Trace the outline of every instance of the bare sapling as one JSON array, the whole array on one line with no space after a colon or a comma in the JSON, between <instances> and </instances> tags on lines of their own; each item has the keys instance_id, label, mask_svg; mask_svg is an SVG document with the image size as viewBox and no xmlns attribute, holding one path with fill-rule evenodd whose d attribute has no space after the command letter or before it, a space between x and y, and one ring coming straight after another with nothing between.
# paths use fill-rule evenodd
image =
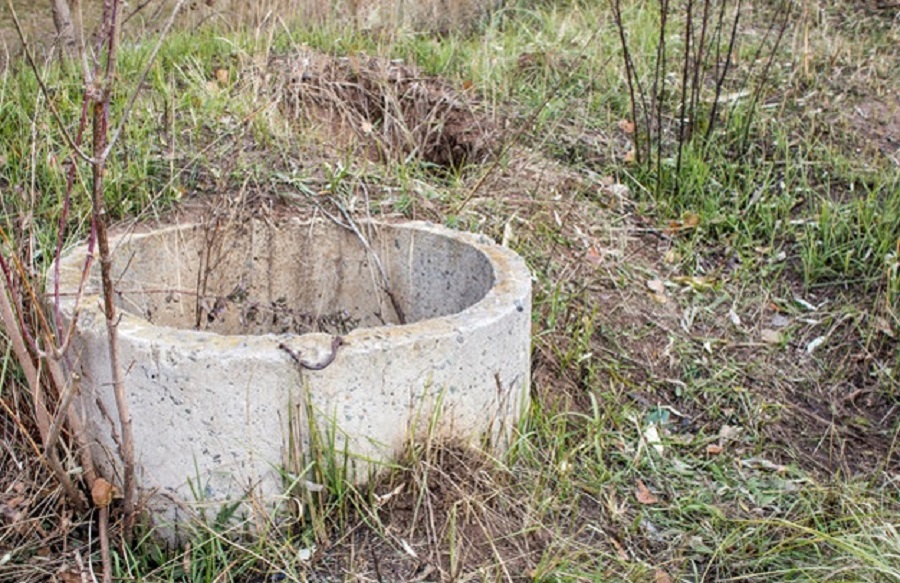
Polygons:
<instances>
[{"instance_id":1,"label":"bare sapling","mask_svg":"<svg viewBox=\"0 0 900 583\"><path fill-rule=\"evenodd\" d=\"M714 141L714 129L738 130L737 152L741 153L747 148L749 128L762 92L767 83L770 65L777 53L791 14L791 3L781 1L773 6L774 16L751 61L751 70L734 79L733 61L744 32L740 27L742 12L745 8L743 0L687 0L681 4L664 0L658 4L659 16L655 54L649 60L650 68L646 71L636 67L641 55L636 55L637 43L630 39L624 17L622 0L609 0L620 42L633 124L634 162L650 171L655 171L655 192L658 197L663 187L664 160L674 158L672 188L678 195L686 146L693 145L705 148ZM731 116L743 95L751 95L752 99L741 108L747 113L737 129L733 127ZM724 89L740 85L732 97L724 97ZM730 103L730 111L722 112L721 105ZM649 76L650 82L645 90L644 80Z\"/></svg>"},{"instance_id":2,"label":"bare sapling","mask_svg":"<svg viewBox=\"0 0 900 583\"><path fill-rule=\"evenodd\" d=\"M0 226L0 320L5 330L11 351L20 366L30 394L28 415L41 439L28 439L56 478L73 508L81 513L91 505L99 512L104 581L112 580L109 538L110 507L114 497L121 495L122 535L130 540L137 508L136 497L134 440L118 337L119 312L115 302L115 289L104 181L110 158L143 82L184 1L180 0L169 17L116 126L110 138L110 105L117 79L116 61L122 9L120 0L104 0L96 46L88 50L84 41L80 2L73 2L76 26L66 0L50 0L53 14L66 54L79 56L84 88L77 132L72 136L44 81L11 1L6 2L23 47L24 56L37 81L39 90L55 124L54 128L69 150L65 190L61 194L61 206L55 250L52 309L44 299L41 277L35 275L30 254L20 251L15 240ZM93 437L87 434L84 421L74 405L81 391L78 356L73 348L80 301L92 269L95 248L98 253L102 299L108 342L111 381L119 427L118 452L122 476L101 476L92 456ZM88 251L72 315L66 323L60 313L59 264L75 188L76 167L86 163L92 171L88 195L91 211ZM33 226L34 201L25 222ZM89 131L90 151L84 145ZM27 425L19 423L21 430L27 434ZM75 453L76 459L59 455Z\"/></svg>"}]
</instances>

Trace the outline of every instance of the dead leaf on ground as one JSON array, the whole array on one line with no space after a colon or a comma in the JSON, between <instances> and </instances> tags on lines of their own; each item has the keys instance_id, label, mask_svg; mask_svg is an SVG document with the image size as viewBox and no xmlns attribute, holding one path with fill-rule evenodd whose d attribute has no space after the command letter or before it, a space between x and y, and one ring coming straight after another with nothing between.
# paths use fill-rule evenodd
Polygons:
<instances>
[{"instance_id":1,"label":"dead leaf on ground","mask_svg":"<svg viewBox=\"0 0 900 583\"><path fill-rule=\"evenodd\" d=\"M689 212L684 214L681 220L677 220L669 221L668 225L670 234L676 234L681 231L685 231L693 229L699 226L701 221L700 216L695 213Z\"/></svg>"},{"instance_id":2,"label":"dead leaf on ground","mask_svg":"<svg viewBox=\"0 0 900 583\"><path fill-rule=\"evenodd\" d=\"M652 299L659 304L666 304L668 301L668 297L663 294L662 294L655 293L651 294Z\"/></svg>"},{"instance_id":3,"label":"dead leaf on ground","mask_svg":"<svg viewBox=\"0 0 900 583\"><path fill-rule=\"evenodd\" d=\"M216 68L214 74L215 72L215 77L220 86L224 86L228 84L230 75L228 69L222 68Z\"/></svg>"},{"instance_id":4,"label":"dead leaf on ground","mask_svg":"<svg viewBox=\"0 0 900 583\"><path fill-rule=\"evenodd\" d=\"M114 486L103 478L99 478L94 481L91 490L91 495L94 505L100 508L108 506L112 501L114 493Z\"/></svg>"},{"instance_id":5,"label":"dead leaf on ground","mask_svg":"<svg viewBox=\"0 0 900 583\"><path fill-rule=\"evenodd\" d=\"M659 279L654 279L652 280L648 280L645 284L650 291L660 294L665 294L665 286L663 282Z\"/></svg>"},{"instance_id":6,"label":"dead leaf on ground","mask_svg":"<svg viewBox=\"0 0 900 583\"><path fill-rule=\"evenodd\" d=\"M616 551L619 557L622 561L626 561L630 559L629 558L627 553L621 544L615 538L611 537L609 539Z\"/></svg>"},{"instance_id":7,"label":"dead leaf on ground","mask_svg":"<svg viewBox=\"0 0 900 583\"><path fill-rule=\"evenodd\" d=\"M760 338L764 343L771 344L777 344L781 342L782 336L780 332L771 329L765 328L760 331Z\"/></svg>"},{"instance_id":8,"label":"dead leaf on ground","mask_svg":"<svg viewBox=\"0 0 900 583\"><path fill-rule=\"evenodd\" d=\"M634 163L636 159L636 153L634 149L631 149L624 155L622 161L628 164Z\"/></svg>"},{"instance_id":9,"label":"dead leaf on ground","mask_svg":"<svg viewBox=\"0 0 900 583\"><path fill-rule=\"evenodd\" d=\"M603 257L597 250L593 245L587 250L586 257L587 261L595 265L601 265L603 261Z\"/></svg>"},{"instance_id":10,"label":"dead leaf on ground","mask_svg":"<svg viewBox=\"0 0 900 583\"><path fill-rule=\"evenodd\" d=\"M709 455L719 455L724 451L724 447L720 445L716 444L709 444L706 449L706 453Z\"/></svg>"},{"instance_id":11,"label":"dead leaf on ground","mask_svg":"<svg viewBox=\"0 0 900 583\"><path fill-rule=\"evenodd\" d=\"M656 569L654 577L654 583L672 583L671 577L664 571L660 569Z\"/></svg>"},{"instance_id":12,"label":"dead leaf on ground","mask_svg":"<svg viewBox=\"0 0 900 583\"><path fill-rule=\"evenodd\" d=\"M721 440L725 441L737 439L742 432L742 428L738 426L723 424L720 428L718 435Z\"/></svg>"},{"instance_id":13,"label":"dead leaf on ground","mask_svg":"<svg viewBox=\"0 0 900 583\"><path fill-rule=\"evenodd\" d=\"M704 291L713 287L716 282L715 278L704 276L675 276L671 280L682 285L688 286L698 291Z\"/></svg>"},{"instance_id":14,"label":"dead leaf on ground","mask_svg":"<svg viewBox=\"0 0 900 583\"><path fill-rule=\"evenodd\" d=\"M636 484L636 491L635 495L638 502L644 505L652 505L658 503L658 498L652 494L642 480L638 480Z\"/></svg>"},{"instance_id":15,"label":"dead leaf on ground","mask_svg":"<svg viewBox=\"0 0 900 583\"><path fill-rule=\"evenodd\" d=\"M891 324L886 318L878 315L875 319L875 327L878 331L891 338L895 338L895 335L892 329Z\"/></svg>"},{"instance_id":16,"label":"dead leaf on ground","mask_svg":"<svg viewBox=\"0 0 900 583\"><path fill-rule=\"evenodd\" d=\"M72 570L62 570L56 574L56 578L63 583L82 583L82 578L80 573L76 571Z\"/></svg>"}]
</instances>

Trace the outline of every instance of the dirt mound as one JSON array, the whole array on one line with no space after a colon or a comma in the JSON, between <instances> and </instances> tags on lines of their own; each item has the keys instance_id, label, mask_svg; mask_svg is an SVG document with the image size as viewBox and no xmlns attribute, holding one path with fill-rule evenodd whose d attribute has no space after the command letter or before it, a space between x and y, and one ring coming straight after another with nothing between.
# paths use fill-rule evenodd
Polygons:
<instances>
[{"instance_id":1,"label":"dirt mound","mask_svg":"<svg viewBox=\"0 0 900 583\"><path fill-rule=\"evenodd\" d=\"M276 90L283 110L290 118L310 124L324 124L326 132L340 145L357 146L366 157L388 161L405 161L416 159L441 168L458 168L468 164L483 162L492 156L498 145L496 124L480 111L478 101L472 92L458 90L442 79L426 75L400 61L364 56L336 57L305 51L299 55L281 59L275 63L275 78L280 85Z\"/></svg>"}]
</instances>

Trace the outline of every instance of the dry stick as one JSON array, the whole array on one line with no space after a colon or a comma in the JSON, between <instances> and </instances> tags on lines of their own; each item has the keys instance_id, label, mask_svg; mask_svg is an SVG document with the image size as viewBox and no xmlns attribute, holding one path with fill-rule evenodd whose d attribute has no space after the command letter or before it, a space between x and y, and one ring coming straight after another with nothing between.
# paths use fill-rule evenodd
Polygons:
<instances>
[{"instance_id":1,"label":"dry stick","mask_svg":"<svg viewBox=\"0 0 900 583\"><path fill-rule=\"evenodd\" d=\"M21 317L21 310L14 310L10 301L10 297L15 298L13 290L14 282L12 274L1 252L0 254L0 268L3 276L0 280L2 291L0 301L0 319L4 323L17 359L21 364L32 393L35 411L35 417L42 440L46 438L49 431L49 414L45 404L38 373L26 344L26 340L33 344L32 339L24 336L26 331L24 321ZM20 303L14 299L18 308ZM1 229L0 234L5 235Z\"/></svg>"},{"instance_id":2,"label":"dry stick","mask_svg":"<svg viewBox=\"0 0 900 583\"><path fill-rule=\"evenodd\" d=\"M78 134L74 140L67 132L56 109L30 52L28 43L11 3L11 0L7 0L7 4L12 14L15 26L28 62L43 94L65 140L73 149L73 155L77 155L89 162L93 161L80 148L89 102L89 95L85 95L83 102ZM63 211L60 220L60 228L57 245L57 259L61 250L63 231L63 222L67 216L74 175L75 164L73 159L67 180L67 185ZM56 281L55 290L57 294L56 305L57 322L59 322L58 289L59 274L58 269L60 262L56 261ZM67 346L67 340L77 320L73 319L70 327L70 331L65 340L61 340L61 346ZM88 71L86 57L84 57L84 67L86 83L88 82ZM81 46L80 51L84 56L83 29L80 34L81 40ZM39 312L42 322L46 328L43 317L43 313ZM89 263L85 268L85 272L90 269ZM89 248L88 261L90 260L90 246ZM59 349L57 355L65 350ZM80 4L78 10L80 22Z\"/></svg>"},{"instance_id":3,"label":"dry stick","mask_svg":"<svg viewBox=\"0 0 900 583\"><path fill-rule=\"evenodd\" d=\"M709 24L711 0L704 0L703 12L699 42L695 44L697 51L694 67L694 75L692 83L692 92L690 101L689 114L691 121L691 136L696 123L696 111L700 97L701 87L705 80L706 76L706 68L703 64L705 59L708 58L705 53L707 42L707 32Z\"/></svg>"},{"instance_id":4,"label":"dry stick","mask_svg":"<svg viewBox=\"0 0 900 583\"><path fill-rule=\"evenodd\" d=\"M635 160L639 165L642 159L640 143L640 132L638 126L638 104L636 98L634 85L636 81L636 76L630 56L621 13L621 6L618 0L611 1L615 23L618 31L623 52L623 56L626 72L626 79L629 91L629 96L632 112L632 117L635 124L634 138L635 148Z\"/></svg>"},{"instance_id":5,"label":"dry stick","mask_svg":"<svg viewBox=\"0 0 900 583\"><path fill-rule=\"evenodd\" d=\"M737 0L735 12L735 17L732 24L726 58L721 73L716 80L713 103L711 109L705 139L708 144L711 137L716 117L718 105L725 79L729 70L730 62L734 51L738 25L739 24L742 0ZM716 64L717 68L720 60L721 32L724 20L725 8L727 2L723 2L721 6L717 28Z\"/></svg>"},{"instance_id":6,"label":"dry stick","mask_svg":"<svg viewBox=\"0 0 900 583\"><path fill-rule=\"evenodd\" d=\"M26 377L32 389L35 415L48 463L60 479L68 496L73 497L73 491L69 486L69 476L62 469L55 450L56 440L48 437L53 433L38 370L34 366L30 354L25 346L26 337L21 336L28 331L24 320L20 317L15 328L7 328L16 333L26 354L25 361L17 352L17 358L26 372ZM80 421L73 410L65 410L69 407L57 408L57 415L66 414L79 446L84 475L92 478L95 474L88 441ZM45 362L50 373L51 385L56 387L62 394L67 384L66 378L57 359L53 355L41 350L36 340L29 335L28 340L41 362ZM30 298L31 305L39 306L40 302L25 277L24 271L16 256L12 256ZM2 282L7 293L12 294L13 283L10 270L1 254L0 265L4 276ZM42 310L37 309L38 321L45 328L45 344L52 347L54 342L52 333L48 327ZM72 499L78 510L83 509L84 505L81 497L76 494ZM35 371L33 376L36 384L32 384L28 371L29 367ZM8 243L6 235L0 228L0 237ZM15 318L10 305L8 316ZM4 292L4 299L9 307L8 299Z\"/></svg>"},{"instance_id":7,"label":"dry stick","mask_svg":"<svg viewBox=\"0 0 900 583\"><path fill-rule=\"evenodd\" d=\"M655 101L656 117L657 147L656 164L656 196L659 197L661 193L662 171L662 150L663 146L662 133L662 125L663 95L665 91L666 71L666 42L667 21L669 13L669 0L662 0L660 8L661 14L657 52L657 57L651 98ZM648 139L652 145L651 131L648 127ZM652 162L648 159L648 165Z\"/></svg>"},{"instance_id":8,"label":"dry stick","mask_svg":"<svg viewBox=\"0 0 900 583\"><path fill-rule=\"evenodd\" d=\"M99 510L99 536L101 547L101 558L103 570L103 583L112 583L112 569L109 545L108 527L109 519L109 505L102 505Z\"/></svg>"},{"instance_id":9,"label":"dry stick","mask_svg":"<svg viewBox=\"0 0 900 583\"><path fill-rule=\"evenodd\" d=\"M111 372L122 441L119 453L123 463L123 509L125 516L125 533L129 533L134 521L134 449L131 417L125 392L124 377L120 361L118 334L118 323L111 272L112 265L107 228L107 217L103 192L103 176L105 165L102 160L93 166L92 208L93 220L96 226L101 270L101 283L103 294L103 305L106 322ZM106 104L109 94L107 90L103 100L94 103L93 126L94 152L102 151L106 136Z\"/></svg>"},{"instance_id":10,"label":"dry stick","mask_svg":"<svg viewBox=\"0 0 900 583\"><path fill-rule=\"evenodd\" d=\"M21 418L4 399L0 399L0 407L16 425L24 437L28 442L38 459L41 459L43 454L41 448L34 440L29 430L25 426ZM13 403L13 406L17 406L17 403Z\"/></svg>"},{"instance_id":11,"label":"dry stick","mask_svg":"<svg viewBox=\"0 0 900 583\"><path fill-rule=\"evenodd\" d=\"M678 146L675 171L674 194L677 199L680 188L680 176L682 165L686 126L685 116L687 115L686 105L690 63L691 45L693 38L693 0L688 0L686 8L687 12L685 24L684 43L685 41L682 75L682 83L680 105Z\"/></svg>"},{"instance_id":12,"label":"dry stick","mask_svg":"<svg viewBox=\"0 0 900 583\"><path fill-rule=\"evenodd\" d=\"M763 53L766 44L777 24L777 19L773 19L759 43L753 55L748 61L753 64L758 62ZM751 84L753 65L751 65L751 70L747 74L743 75L743 81L737 94L743 94ZM725 124L727 126L730 122L732 117L738 106L739 100L735 99L730 102ZM771 56L774 56L774 50L773 52Z\"/></svg>"},{"instance_id":13,"label":"dry stick","mask_svg":"<svg viewBox=\"0 0 900 583\"><path fill-rule=\"evenodd\" d=\"M68 380L59 361L53 358L47 358L45 361L54 385L58 387L62 387L59 406L48 436L45 448L54 448L58 439L58 434L62 426L62 416L66 415L66 420L78 446L84 480L88 485L92 485L98 476L94 464L89 440L82 423L71 403L74 396L80 392L80 377L74 372L69 375ZM59 424L58 428L54 428Z\"/></svg>"},{"instance_id":14,"label":"dry stick","mask_svg":"<svg viewBox=\"0 0 900 583\"><path fill-rule=\"evenodd\" d=\"M63 54L64 52L63 62L65 62L65 58L74 56L77 50L76 46L75 31L67 0L51 0L50 2L52 15L55 27L57 31L58 39L64 46Z\"/></svg>"}]
</instances>

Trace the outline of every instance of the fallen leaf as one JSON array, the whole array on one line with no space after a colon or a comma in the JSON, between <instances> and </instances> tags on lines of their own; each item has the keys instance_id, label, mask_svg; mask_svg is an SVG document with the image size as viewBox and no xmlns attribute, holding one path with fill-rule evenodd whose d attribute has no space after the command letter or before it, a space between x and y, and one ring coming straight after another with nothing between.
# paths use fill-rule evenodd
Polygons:
<instances>
[{"instance_id":1,"label":"fallen leaf","mask_svg":"<svg viewBox=\"0 0 900 583\"><path fill-rule=\"evenodd\" d=\"M741 466L756 469L763 469L779 473L783 473L787 471L787 467L783 465L777 464L768 460L760 458L748 458L750 459L741 460Z\"/></svg>"},{"instance_id":2,"label":"fallen leaf","mask_svg":"<svg viewBox=\"0 0 900 583\"><path fill-rule=\"evenodd\" d=\"M736 439L742 431L742 428L737 426L732 426L727 424L723 424L720 428L718 435L721 441L727 441Z\"/></svg>"},{"instance_id":3,"label":"fallen leaf","mask_svg":"<svg viewBox=\"0 0 900 583\"><path fill-rule=\"evenodd\" d=\"M733 310L735 309L730 309L728 313L730 319L732 323L735 327L741 328L742 324L741 320L738 314Z\"/></svg>"},{"instance_id":4,"label":"fallen leaf","mask_svg":"<svg viewBox=\"0 0 900 583\"><path fill-rule=\"evenodd\" d=\"M463 90L467 91L473 89L474 87L474 82L469 79L465 79L462 84Z\"/></svg>"},{"instance_id":5,"label":"fallen leaf","mask_svg":"<svg viewBox=\"0 0 900 583\"><path fill-rule=\"evenodd\" d=\"M656 279L646 281L646 285L648 289L658 294L665 294L665 288L664 284L660 279Z\"/></svg>"},{"instance_id":6,"label":"fallen leaf","mask_svg":"<svg viewBox=\"0 0 900 583\"><path fill-rule=\"evenodd\" d=\"M688 229L697 227L700 223L700 217L697 213L689 212L684 214L682 218L682 228Z\"/></svg>"},{"instance_id":7,"label":"fallen leaf","mask_svg":"<svg viewBox=\"0 0 900 583\"><path fill-rule=\"evenodd\" d=\"M311 545L313 546L303 548L298 550L297 554L297 558L300 562L305 563L310 561L312 557L316 550L316 545Z\"/></svg>"},{"instance_id":8,"label":"fallen leaf","mask_svg":"<svg viewBox=\"0 0 900 583\"><path fill-rule=\"evenodd\" d=\"M401 484L395 488L391 491L383 495L374 494L376 502L380 505L385 503L395 496L402 492L404 488L404 484Z\"/></svg>"},{"instance_id":9,"label":"fallen leaf","mask_svg":"<svg viewBox=\"0 0 900 583\"><path fill-rule=\"evenodd\" d=\"M630 149L623 157L623 162L627 163L628 164L634 163L636 159L636 153L634 149Z\"/></svg>"},{"instance_id":10,"label":"fallen leaf","mask_svg":"<svg viewBox=\"0 0 900 583\"><path fill-rule=\"evenodd\" d=\"M767 328L760 331L760 338L764 343L771 344L777 344L781 342L782 338L781 334L777 331Z\"/></svg>"},{"instance_id":11,"label":"fallen leaf","mask_svg":"<svg viewBox=\"0 0 900 583\"><path fill-rule=\"evenodd\" d=\"M719 455L724 451L724 447L720 445L716 444L709 444L706 449L706 453L709 455Z\"/></svg>"},{"instance_id":12,"label":"fallen leaf","mask_svg":"<svg viewBox=\"0 0 900 583\"><path fill-rule=\"evenodd\" d=\"M56 573L57 579L63 583L82 583L81 574L76 571L72 570L63 570Z\"/></svg>"},{"instance_id":13,"label":"fallen leaf","mask_svg":"<svg viewBox=\"0 0 900 583\"><path fill-rule=\"evenodd\" d=\"M618 122L618 127L625 133L630 135L634 133L635 129L635 124L629 120L623 119Z\"/></svg>"},{"instance_id":14,"label":"fallen leaf","mask_svg":"<svg viewBox=\"0 0 900 583\"><path fill-rule=\"evenodd\" d=\"M586 259L591 263L595 265L601 265L603 261L603 258L593 245L588 250L586 254Z\"/></svg>"},{"instance_id":15,"label":"fallen leaf","mask_svg":"<svg viewBox=\"0 0 900 583\"><path fill-rule=\"evenodd\" d=\"M619 557L622 561L627 561L629 558L627 553L620 543L614 538L610 537L609 539L612 544L616 550Z\"/></svg>"},{"instance_id":16,"label":"fallen leaf","mask_svg":"<svg viewBox=\"0 0 900 583\"><path fill-rule=\"evenodd\" d=\"M704 291L712 288L715 283L715 279L710 277L702 276L675 276L671 280L682 285L687 285L698 291Z\"/></svg>"},{"instance_id":17,"label":"fallen leaf","mask_svg":"<svg viewBox=\"0 0 900 583\"><path fill-rule=\"evenodd\" d=\"M671 577L664 571L657 569L654 576L654 583L672 583Z\"/></svg>"},{"instance_id":18,"label":"fallen leaf","mask_svg":"<svg viewBox=\"0 0 900 583\"><path fill-rule=\"evenodd\" d=\"M658 498L652 494L642 480L638 480L636 484L636 491L635 495L638 502L644 505L652 505L658 503Z\"/></svg>"},{"instance_id":19,"label":"fallen leaf","mask_svg":"<svg viewBox=\"0 0 900 583\"><path fill-rule=\"evenodd\" d=\"M820 346L827 340L826 336L818 336L809 343L806 348L806 353L811 354Z\"/></svg>"},{"instance_id":20,"label":"fallen leaf","mask_svg":"<svg viewBox=\"0 0 900 583\"><path fill-rule=\"evenodd\" d=\"M879 316L875 318L875 327L878 331L891 338L895 338L895 335L892 329L891 324L885 317Z\"/></svg>"},{"instance_id":21,"label":"fallen leaf","mask_svg":"<svg viewBox=\"0 0 900 583\"><path fill-rule=\"evenodd\" d=\"M403 549L410 557L414 558L418 558L417 554L410 544L404 539L401 539L401 545Z\"/></svg>"},{"instance_id":22,"label":"fallen leaf","mask_svg":"<svg viewBox=\"0 0 900 583\"><path fill-rule=\"evenodd\" d=\"M220 86L224 86L228 84L229 80L229 70L224 68L217 68L214 73L217 81Z\"/></svg>"},{"instance_id":23,"label":"fallen leaf","mask_svg":"<svg viewBox=\"0 0 900 583\"><path fill-rule=\"evenodd\" d=\"M781 314L775 314L771 321L771 326L775 328L779 328L787 326L790 322L790 318Z\"/></svg>"},{"instance_id":24,"label":"fallen leaf","mask_svg":"<svg viewBox=\"0 0 900 583\"><path fill-rule=\"evenodd\" d=\"M668 298L664 294L654 293L650 295L652 299L659 304L665 304L668 302Z\"/></svg>"},{"instance_id":25,"label":"fallen leaf","mask_svg":"<svg viewBox=\"0 0 900 583\"><path fill-rule=\"evenodd\" d=\"M661 455L664 453L664 447L662 444L657 427L657 423L649 423L644 431L644 437L647 443L654 448L657 453Z\"/></svg>"},{"instance_id":26,"label":"fallen leaf","mask_svg":"<svg viewBox=\"0 0 900 583\"><path fill-rule=\"evenodd\" d=\"M102 478L98 478L94 482L91 489L91 494L92 500L95 506L101 508L108 506L113 499L114 489L112 484Z\"/></svg>"}]
</instances>

